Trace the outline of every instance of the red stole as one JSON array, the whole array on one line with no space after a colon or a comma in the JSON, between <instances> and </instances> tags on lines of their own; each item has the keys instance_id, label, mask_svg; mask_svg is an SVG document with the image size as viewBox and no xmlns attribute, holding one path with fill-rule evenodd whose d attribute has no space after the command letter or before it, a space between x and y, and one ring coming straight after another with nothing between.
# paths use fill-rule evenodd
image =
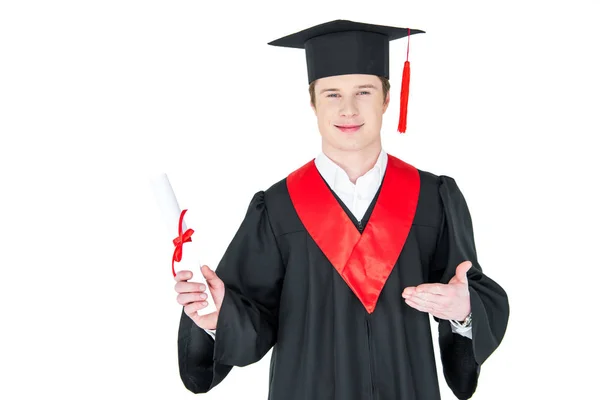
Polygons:
<instances>
[{"instance_id":1,"label":"red stole","mask_svg":"<svg viewBox=\"0 0 600 400\"><path fill-rule=\"evenodd\" d=\"M388 154L388 162L380 193L362 236L336 199L319 173L313 160L289 175L286 181L292 203L301 221L313 239L369 313L374 311L378 298L402 250L412 224L417 206L420 188L420 177L417 169L408 163Z\"/></svg>"}]
</instances>

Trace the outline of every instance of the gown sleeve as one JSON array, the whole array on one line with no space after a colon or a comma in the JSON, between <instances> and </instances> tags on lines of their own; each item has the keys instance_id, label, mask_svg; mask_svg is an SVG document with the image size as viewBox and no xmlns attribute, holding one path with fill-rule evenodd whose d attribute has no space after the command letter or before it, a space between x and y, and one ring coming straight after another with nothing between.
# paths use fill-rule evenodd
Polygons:
<instances>
[{"instance_id":1,"label":"gown sleeve","mask_svg":"<svg viewBox=\"0 0 600 400\"><path fill-rule=\"evenodd\" d=\"M259 361L271 348L275 343L278 324L279 301L284 272L284 267L275 236L272 230L266 206L264 191L260 191L253 196L244 219L228 247L215 272L225 285L225 292L217 323L216 335L214 339L182 312L178 336L178 351L180 376L186 388L194 393L206 393L222 381L234 366L244 366Z\"/></svg>"},{"instance_id":2,"label":"gown sleeve","mask_svg":"<svg viewBox=\"0 0 600 400\"><path fill-rule=\"evenodd\" d=\"M443 216L436 250L432 262L430 280L447 284L455 274L456 268L463 261L471 261L472 265L467 274L472 314L472 339L453 333L449 321L435 318L438 323L440 353L445 380L450 388L458 399L467 399L471 398L477 386L481 366L499 345L504 336L507 326L509 314L509 306L507 294L501 286L483 273L477 257L471 216L464 198L454 179L443 175L439 177L439 193L443 208Z\"/></svg>"}]
</instances>

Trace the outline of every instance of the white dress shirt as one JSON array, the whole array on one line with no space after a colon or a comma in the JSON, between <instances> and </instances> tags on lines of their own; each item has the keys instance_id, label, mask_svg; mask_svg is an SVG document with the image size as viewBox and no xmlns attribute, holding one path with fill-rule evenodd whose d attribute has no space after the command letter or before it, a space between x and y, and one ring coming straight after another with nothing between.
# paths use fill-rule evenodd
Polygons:
<instances>
[{"instance_id":1,"label":"white dress shirt","mask_svg":"<svg viewBox=\"0 0 600 400\"><path fill-rule=\"evenodd\" d=\"M343 202L352 213L358 221L361 221L374 198L381 184L386 170L388 158L387 153L382 149L376 162L372 169L367 172L356 180L356 184L352 183L346 172L329 158L322 151L315 159L315 164L319 172L323 178L335 193ZM465 328L461 327L457 321L451 321L452 331L466 337L472 338L471 327ZM215 334L215 330L205 330L214 338Z\"/></svg>"}]
</instances>

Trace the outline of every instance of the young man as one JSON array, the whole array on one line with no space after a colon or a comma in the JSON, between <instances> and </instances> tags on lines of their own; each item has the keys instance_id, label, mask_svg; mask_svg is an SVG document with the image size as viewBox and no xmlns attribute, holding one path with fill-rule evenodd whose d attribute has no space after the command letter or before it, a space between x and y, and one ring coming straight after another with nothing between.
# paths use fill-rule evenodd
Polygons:
<instances>
[{"instance_id":1,"label":"young man","mask_svg":"<svg viewBox=\"0 0 600 400\"><path fill-rule=\"evenodd\" d=\"M420 170L382 151L380 129L390 98L387 90L389 41L407 35L407 29L372 25L337 20L283 38L269 44L306 49L311 101L322 138L322 153L268 189L254 194L244 220L215 271L202 267L218 311L201 317L196 312L205 306L205 285L187 282L192 276L191 271L180 271L175 278L178 303L183 305L178 338L180 375L186 388L195 393L207 392L221 382L234 366L244 366L258 361L273 347L270 374L270 399L360 400L365 399L432 400L440 398L429 317L433 315L439 326L439 344L446 382L460 400L470 398L475 391L481 366L502 341L510 312L506 292L483 272L477 260L471 220L467 205L454 179Z\"/></svg>"}]
</instances>

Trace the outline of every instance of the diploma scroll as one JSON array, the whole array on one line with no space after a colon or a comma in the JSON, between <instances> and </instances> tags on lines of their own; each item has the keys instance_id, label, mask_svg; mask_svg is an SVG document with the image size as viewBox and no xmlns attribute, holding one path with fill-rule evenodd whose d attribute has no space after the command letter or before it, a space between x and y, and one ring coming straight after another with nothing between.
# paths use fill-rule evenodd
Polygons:
<instances>
[{"instance_id":1,"label":"diploma scroll","mask_svg":"<svg viewBox=\"0 0 600 400\"><path fill-rule=\"evenodd\" d=\"M199 282L204 284L208 287L206 291L208 306L198 311L198 315L204 315L217 311L207 283L200 270L201 265L199 261L197 243L192 242L193 229L188 229L184 219L187 209L182 212L166 173L162 173L151 178L151 184L154 195L164 223L167 235L172 241L171 247L173 250L173 255L171 260L173 276L179 270L191 270L194 276L188 282Z\"/></svg>"}]
</instances>

